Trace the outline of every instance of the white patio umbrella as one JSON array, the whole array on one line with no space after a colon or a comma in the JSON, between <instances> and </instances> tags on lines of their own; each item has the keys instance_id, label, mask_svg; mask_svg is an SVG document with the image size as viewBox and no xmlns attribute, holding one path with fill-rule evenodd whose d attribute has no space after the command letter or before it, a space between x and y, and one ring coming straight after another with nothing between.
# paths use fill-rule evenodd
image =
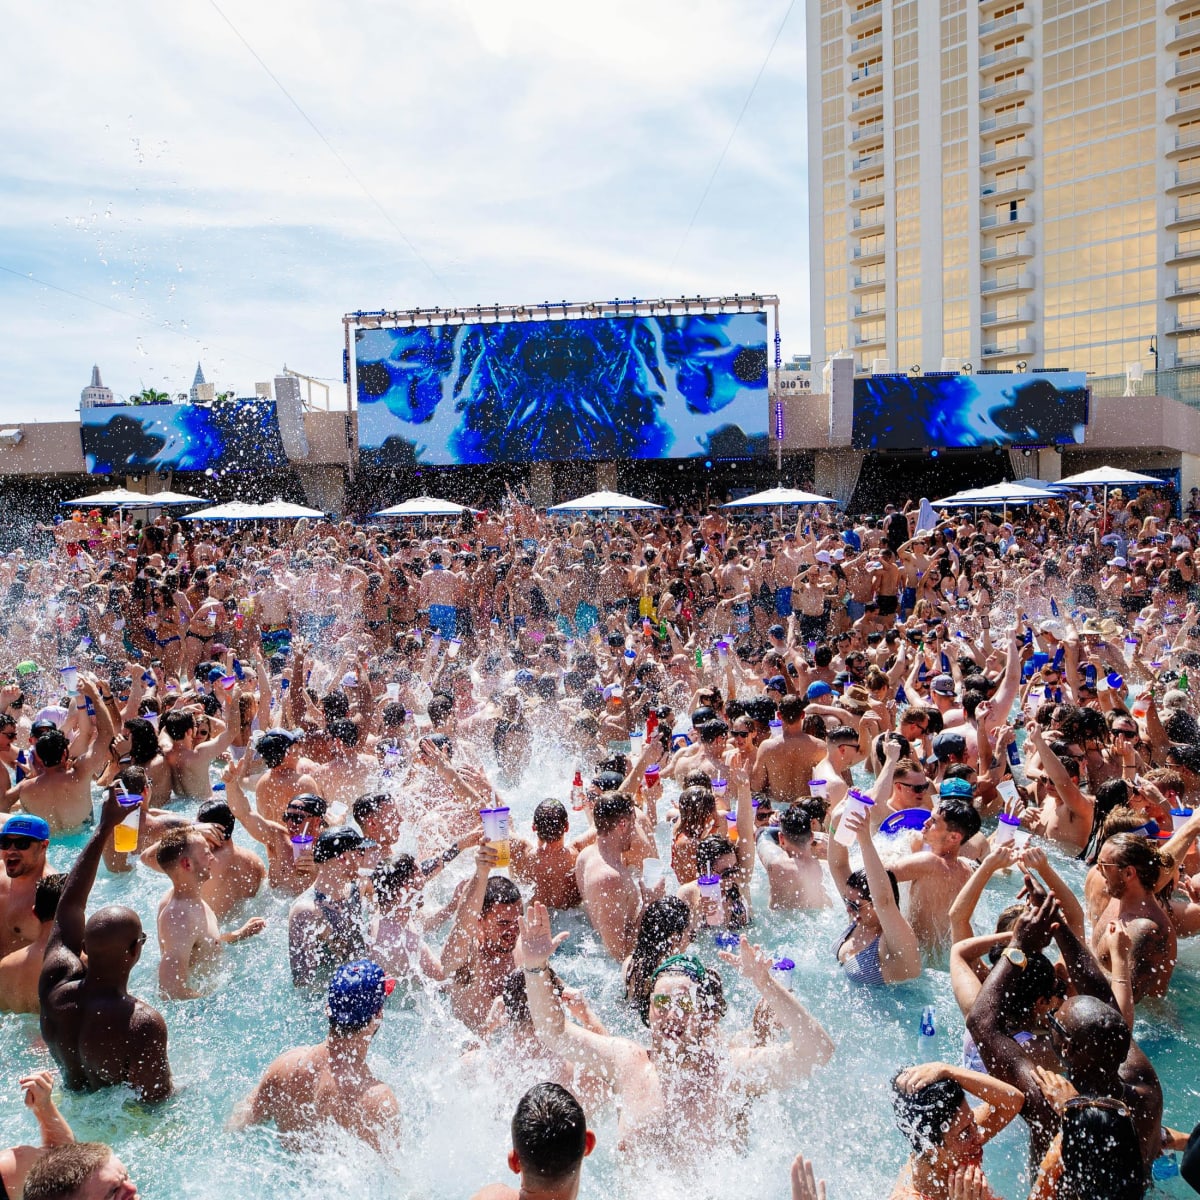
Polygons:
<instances>
[{"instance_id":1,"label":"white patio umbrella","mask_svg":"<svg viewBox=\"0 0 1200 1200\"><path fill-rule=\"evenodd\" d=\"M1163 486L1165 481L1153 476L1108 466L1101 466L1060 479L1056 486L1065 489L1103 487L1103 500L1102 515L1107 514L1108 488L1124 487Z\"/></svg>"},{"instance_id":2,"label":"white patio umbrella","mask_svg":"<svg viewBox=\"0 0 1200 1200\"><path fill-rule=\"evenodd\" d=\"M610 491L602 490L588 494L571 501L549 507L547 511L553 513L602 511L662 510L663 506L633 497Z\"/></svg>"},{"instance_id":3,"label":"white patio umbrella","mask_svg":"<svg viewBox=\"0 0 1200 1200\"><path fill-rule=\"evenodd\" d=\"M142 496L139 502L130 502L124 507L154 507L183 506L193 504L206 503L208 498L200 496L195 496L168 490Z\"/></svg>"},{"instance_id":4,"label":"white patio umbrella","mask_svg":"<svg viewBox=\"0 0 1200 1200\"><path fill-rule=\"evenodd\" d=\"M1001 482L980 488L968 489L954 495L932 502L933 508L987 507L1001 504L1006 518L1008 505L1027 504L1044 502L1051 496L1045 489L1028 486L1022 483Z\"/></svg>"},{"instance_id":5,"label":"white patio umbrella","mask_svg":"<svg viewBox=\"0 0 1200 1200\"><path fill-rule=\"evenodd\" d=\"M62 506L83 507L118 507L131 506L135 504L145 505L147 501L147 495L141 493L137 493L125 488L115 488L81 497L62 501Z\"/></svg>"},{"instance_id":6,"label":"white patio umbrella","mask_svg":"<svg viewBox=\"0 0 1200 1200\"><path fill-rule=\"evenodd\" d=\"M797 489L779 486L718 506L723 508L736 507L774 506L793 506L824 503L837 504L835 499Z\"/></svg>"},{"instance_id":7,"label":"white patio umbrella","mask_svg":"<svg viewBox=\"0 0 1200 1200\"><path fill-rule=\"evenodd\" d=\"M235 501L200 510L187 515L182 519L217 521L264 520L297 520L303 518L323 518L327 515L322 511L276 499L269 502L258 504Z\"/></svg>"},{"instance_id":8,"label":"white patio umbrella","mask_svg":"<svg viewBox=\"0 0 1200 1200\"><path fill-rule=\"evenodd\" d=\"M468 512L479 511L450 501L428 496L418 496L370 514L374 517L416 517L453 516Z\"/></svg>"}]
</instances>

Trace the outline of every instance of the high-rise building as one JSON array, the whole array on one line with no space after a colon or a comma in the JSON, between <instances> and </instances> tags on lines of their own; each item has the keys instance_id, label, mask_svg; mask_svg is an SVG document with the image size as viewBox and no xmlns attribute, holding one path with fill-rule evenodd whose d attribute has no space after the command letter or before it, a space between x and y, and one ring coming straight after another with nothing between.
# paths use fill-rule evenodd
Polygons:
<instances>
[{"instance_id":1,"label":"high-rise building","mask_svg":"<svg viewBox=\"0 0 1200 1200\"><path fill-rule=\"evenodd\" d=\"M1113 376L1139 360L1149 369L1200 363L1200 0L811 0L808 16L812 358L817 366L841 349L852 353L859 371L885 360L891 370L953 368L1064 367Z\"/></svg>"},{"instance_id":2,"label":"high-rise building","mask_svg":"<svg viewBox=\"0 0 1200 1200\"><path fill-rule=\"evenodd\" d=\"M103 385L98 365L94 365L90 384L81 391L80 408L87 408L110 405L115 402L112 390Z\"/></svg>"}]
</instances>

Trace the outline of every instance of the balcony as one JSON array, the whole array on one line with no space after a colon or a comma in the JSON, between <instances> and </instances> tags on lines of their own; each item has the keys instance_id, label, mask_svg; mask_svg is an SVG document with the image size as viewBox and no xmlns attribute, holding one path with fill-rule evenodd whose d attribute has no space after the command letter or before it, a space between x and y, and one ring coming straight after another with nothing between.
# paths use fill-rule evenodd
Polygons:
<instances>
[{"instance_id":1,"label":"balcony","mask_svg":"<svg viewBox=\"0 0 1200 1200\"><path fill-rule=\"evenodd\" d=\"M995 148L981 152L979 158L981 165L989 165L1032 160L1034 156L1032 144L1024 139L1014 144Z\"/></svg>"},{"instance_id":2,"label":"balcony","mask_svg":"<svg viewBox=\"0 0 1200 1200\"><path fill-rule=\"evenodd\" d=\"M852 188L850 198L851 204L866 204L879 199L884 196L884 187L881 181Z\"/></svg>"},{"instance_id":3,"label":"balcony","mask_svg":"<svg viewBox=\"0 0 1200 1200\"><path fill-rule=\"evenodd\" d=\"M1169 177L1166 190L1169 195L1194 190L1200 187L1200 168L1196 167L1186 166L1184 168L1176 171Z\"/></svg>"},{"instance_id":4,"label":"balcony","mask_svg":"<svg viewBox=\"0 0 1200 1200\"><path fill-rule=\"evenodd\" d=\"M882 50L882 31L854 40L850 45L847 55L847 60L852 62L862 58L869 57L873 52Z\"/></svg>"},{"instance_id":5,"label":"balcony","mask_svg":"<svg viewBox=\"0 0 1200 1200\"><path fill-rule=\"evenodd\" d=\"M866 117L874 113L882 114L883 106L883 91L879 90L859 97L851 101L850 112L855 117Z\"/></svg>"},{"instance_id":6,"label":"balcony","mask_svg":"<svg viewBox=\"0 0 1200 1200\"><path fill-rule=\"evenodd\" d=\"M1200 44L1200 18L1194 17L1179 22L1167 33L1166 50L1171 51L1177 51L1186 47Z\"/></svg>"},{"instance_id":7,"label":"balcony","mask_svg":"<svg viewBox=\"0 0 1200 1200\"><path fill-rule=\"evenodd\" d=\"M851 86L867 83L872 83L882 79L885 68L881 61L880 63L865 64L856 67L851 71L850 78Z\"/></svg>"},{"instance_id":8,"label":"balcony","mask_svg":"<svg viewBox=\"0 0 1200 1200\"><path fill-rule=\"evenodd\" d=\"M1020 239L1014 242L999 245L983 246L980 251L980 261L986 263L994 263L1010 261L1033 257L1034 251L1032 242L1027 239Z\"/></svg>"},{"instance_id":9,"label":"balcony","mask_svg":"<svg viewBox=\"0 0 1200 1200\"><path fill-rule=\"evenodd\" d=\"M1021 272L1007 277L985 279L981 281L980 288L982 295L1001 295L1035 290L1035 281L1032 272Z\"/></svg>"},{"instance_id":10,"label":"balcony","mask_svg":"<svg viewBox=\"0 0 1200 1200\"><path fill-rule=\"evenodd\" d=\"M847 30L852 33L858 31L859 27L869 27L872 23L878 24L881 18L882 8L882 0L875 0L875 2L858 9L854 9L847 14Z\"/></svg>"},{"instance_id":11,"label":"balcony","mask_svg":"<svg viewBox=\"0 0 1200 1200\"><path fill-rule=\"evenodd\" d=\"M882 232L884 225L884 216L882 206L875 210L864 210L851 221L851 228L856 233L877 233Z\"/></svg>"},{"instance_id":12,"label":"balcony","mask_svg":"<svg viewBox=\"0 0 1200 1200\"><path fill-rule=\"evenodd\" d=\"M1167 120L1172 121L1186 119L1200 114L1200 89L1194 89L1177 96L1167 107Z\"/></svg>"},{"instance_id":13,"label":"balcony","mask_svg":"<svg viewBox=\"0 0 1200 1200\"><path fill-rule=\"evenodd\" d=\"M1023 128L1031 128L1033 124L1032 114L1026 105L1020 105L1018 108L998 114L980 121L979 128L981 134L988 134Z\"/></svg>"},{"instance_id":14,"label":"balcony","mask_svg":"<svg viewBox=\"0 0 1200 1200\"><path fill-rule=\"evenodd\" d=\"M1174 70L1168 81L1176 84L1200 80L1200 54L1193 54L1181 58L1175 63Z\"/></svg>"},{"instance_id":15,"label":"balcony","mask_svg":"<svg viewBox=\"0 0 1200 1200\"><path fill-rule=\"evenodd\" d=\"M1182 263L1200 260L1200 241L1189 244L1177 243L1167 251L1166 265L1171 266Z\"/></svg>"},{"instance_id":16,"label":"balcony","mask_svg":"<svg viewBox=\"0 0 1200 1200\"><path fill-rule=\"evenodd\" d=\"M1196 203L1186 206L1180 206L1168 211L1165 227L1168 231L1176 231L1200 226L1200 203Z\"/></svg>"},{"instance_id":17,"label":"balcony","mask_svg":"<svg viewBox=\"0 0 1200 1200\"><path fill-rule=\"evenodd\" d=\"M1200 332L1200 313L1185 317L1178 317L1173 321L1167 322L1164 331L1168 336L1180 336L1189 335Z\"/></svg>"},{"instance_id":18,"label":"balcony","mask_svg":"<svg viewBox=\"0 0 1200 1200\"><path fill-rule=\"evenodd\" d=\"M852 310L852 314L855 319L861 319L880 318L884 316L886 311L885 304L881 303L867 305L859 304L855 304Z\"/></svg>"},{"instance_id":19,"label":"balcony","mask_svg":"<svg viewBox=\"0 0 1200 1200\"><path fill-rule=\"evenodd\" d=\"M1011 313L1001 313L985 311L981 313L980 323L985 328L992 328L1028 324L1034 320L1033 306L1021 305Z\"/></svg>"},{"instance_id":20,"label":"balcony","mask_svg":"<svg viewBox=\"0 0 1200 1200\"><path fill-rule=\"evenodd\" d=\"M1193 280L1177 280L1173 287L1167 290L1165 298L1169 301L1200 296L1200 277Z\"/></svg>"},{"instance_id":21,"label":"balcony","mask_svg":"<svg viewBox=\"0 0 1200 1200\"><path fill-rule=\"evenodd\" d=\"M1029 72L1023 72L1018 76L979 88L979 100L983 103L1031 95L1033 91L1033 81Z\"/></svg>"},{"instance_id":22,"label":"balcony","mask_svg":"<svg viewBox=\"0 0 1200 1200\"><path fill-rule=\"evenodd\" d=\"M864 335L854 334L852 338L852 345L856 348L885 345L886 341L886 336L883 332L876 334L869 333Z\"/></svg>"},{"instance_id":23,"label":"balcony","mask_svg":"<svg viewBox=\"0 0 1200 1200\"><path fill-rule=\"evenodd\" d=\"M1200 129L1190 129L1175 135L1167 152L1167 158L1187 157L1193 155L1200 154Z\"/></svg>"},{"instance_id":24,"label":"balcony","mask_svg":"<svg viewBox=\"0 0 1200 1200\"><path fill-rule=\"evenodd\" d=\"M865 143L878 140L882 141L884 133L884 124L881 119L873 123L855 128L851 131L850 142L852 146L859 143Z\"/></svg>"},{"instance_id":25,"label":"balcony","mask_svg":"<svg viewBox=\"0 0 1200 1200\"><path fill-rule=\"evenodd\" d=\"M1002 66L1007 66L1032 61L1032 46L1027 42L1023 41L980 56L979 63L979 69L983 71Z\"/></svg>"},{"instance_id":26,"label":"balcony","mask_svg":"<svg viewBox=\"0 0 1200 1200\"><path fill-rule=\"evenodd\" d=\"M1025 204L1019 204L1015 209L998 213L994 212L983 215L980 219L980 230L994 230L1000 228L1014 228L1027 227L1033 223L1032 207Z\"/></svg>"},{"instance_id":27,"label":"balcony","mask_svg":"<svg viewBox=\"0 0 1200 1200\"><path fill-rule=\"evenodd\" d=\"M885 158L882 152L874 152L852 159L850 166L850 172L851 176L871 173L884 167Z\"/></svg>"},{"instance_id":28,"label":"balcony","mask_svg":"<svg viewBox=\"0 0 1200 1200\"><path fill-rule=\"evenodd\" d=\"M982 358L991 359L1011 357L1025 357L1034 353L1034 339L1026 337L1001 344L997 343L991 344L984 343L981 347Z\"/></svg>"},{"instance_id":29,"label":"balcony","mask_svg":"<svg viewBox=\"0 0 1200 1200\"><path fill-rule=\"evenodd\" d=\"M1021 171L990 180L986 180L981 184L980 191L981 198L994 198L1008 196L1016 196L1027 193L1033 190L1031 177L1025 171Z\"/></svg>"},{"instance_id":30,"label":"balcony","mask_svg":"<svg viewBox=\"0 0 1200 1200\"><path fill-rule=\"evenodd\" d=\"M1173 17L1190 11L1194 6L1194 0L1168 0L1164 8L1164 12L1167 17Z\"/></svg>"},{"instance_id":31,"label":"balcony","mask_svg":"<svg viewBox=\"0 0 1200 1200\"><path fill-rule=\"evenodd\" d=\"M880 244L875 248L859 246L852 247L852 261L860 263L882 262L885 257L885 249L880 238Z\"/></svg>"},{"instance_id":32,"label":"balcony","mask_svg":"<svg viewBox=\"0 0 1200 1200\"><path fill-rule=\"evenodd\" d=\"M982 21L979 26L979 37L984 38L1006 31L1014 31L1030 29L1032 25L1031 15L1027 9L1023 9L986 21Z\"/></svg>"},{"instance_id":33,"label":"balcony","mask_svg":"<svg viewBox=\"0 0 1200 1200\"><path fill-rule=\"evenodd\" d=\"M881 266L874 269L870 269L859 272L851 276L851 291L860 293L875 289L883 289L886 283L886 274Z\"/></svg>"}]
</instances>

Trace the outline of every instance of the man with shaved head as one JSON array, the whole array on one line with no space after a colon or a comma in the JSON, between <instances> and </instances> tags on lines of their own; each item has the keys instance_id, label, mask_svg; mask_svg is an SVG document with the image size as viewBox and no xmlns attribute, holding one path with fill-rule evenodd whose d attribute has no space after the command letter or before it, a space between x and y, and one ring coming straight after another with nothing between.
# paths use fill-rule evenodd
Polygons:
<instances>
[{"instance_id":1,"label":"man with shaved head","mask_svg":"<svg viewBox=\"0 0 1200 1200\"><path fill-rule=\"evenodd\" d=\"M70 871L58 907L39 979L42 1033L69 1089L90 1091L119 1084L129 1084L144 1102L157 1102L169 1096L172 1086L167 1054L167 1030L162 1015L126 991L130 972L139 958L146 936L137 913L123 906L105 906L86 918L86 906L105 844L124 813L111 789L101 812L98 827Z\"/></svg>"}]
</instances>

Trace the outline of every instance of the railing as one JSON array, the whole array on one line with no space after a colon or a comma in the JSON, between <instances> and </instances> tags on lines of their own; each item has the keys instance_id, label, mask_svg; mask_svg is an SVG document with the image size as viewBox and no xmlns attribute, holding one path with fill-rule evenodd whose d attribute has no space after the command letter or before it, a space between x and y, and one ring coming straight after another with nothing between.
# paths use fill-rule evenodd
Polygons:
<instances>
[{"instance_id":1,"label":"railing","mask_svg":"<svg viewBox=\"0 0 1200 1200\"><path fill-rule=\"evenodd\" d=\"M1001 149L994 149L982 152L979 157L980 165L987 165L1006 162L1012 160L1032 157L1032 148L1027 142L1023 141L1015 146Z\"/></svg>"},{"instance_id":2,"label":"railing","mask_svg":"<svg viewBox=\"0 0 1200 1200\"><path fill-rule=\"evenodd\" d=\"M1031 124L1033 119L1027 107L1023 105L1012 111L1003 113L980 121L980 133L987 133L1009 128L1013 126Z\"/></svg>"},{"instance_id":3,"label":"railing","mask_svg":"<svg viewBox=\"0 0 1200 1200\"><path fill-rule=\"evenodd\" d=\"M1034 252L1032 243L1025 239L1021 239L1015 245L1002 247L998 246L991 246L980 248L980 262L987 262L1010 257L1032 257Z\"/></svg>"},{"instance_id":4,"label":"railing","mask_svg":"<svg viewBox=\"0 0 1200 1200\"><path fill-rule=\"evenodd\" d=\"M1024 75L982 87L979 92L980 101L987 101L1003 97L1013 93L1032 90L1032 80Z\"/></svg>"},{"instance_id":5,"label":"railing","mask_svg":"<svg viewBox=\"0 0 1200 1200\"><path fill-rule=\"evenodd\" d=\"M878 121L868 126L863 126L852 130L850 140L852 144L860 141L869 139L882 138L884 133L884 125L882 121Z\"/></svg>"},{"instance_id":6,"label":"railing","mask_svg":"<svg viewBox=\"0 0 1200 1200\"><path fill-rule=\"evenodd\" d=\"M982 356L987 357L997 357L1017 355L1027 355L1033 353L1034 347L1033 338L1021 338L1010 343L1000 344L984 344L981 348Z\"/></svg>"},{"instance_id":7,"label":"railing","mask_svg":"<svg viewBox=\"0 0 1200 1200\"><path fill-rule=\"evenodd\" d=\"M986 214L980 218L980 229L991 229L1011 224L1027 223L1032 221L1032 212L1029 205L1020 205L1014 210L1010 212Z\"/></svg>"},{"instance_id":8,"label":"railing","mask_svg":"<svg viewBox=\"0 0 1200 1200\"><path fill-rule=\"evenodd\" d=\"M980 24L979 29L979 37L986 37L1010 27L1021 25L1029 25L1031 21L1030 14L1023 9L1019 10Z\"/></svg>"},{"instance_id":9,"label":"railing","mask_svg":"<svg viewBox=\"0 0 1200 1200\"><path fill-rule=\"evenodd\" d=\"M1035 287L1032 273L1022 271L1011 278L982 280L980 286L981 294L987 294L1009 290L1031 290Z\"/></svg>"},{"instance_id":10,"label":"railing","mask_svg":"<svg viewBox=\"0 0 1200 1200\"><path fill-rule=\"evenodd\" d=\"M981 312L980 324L984 327L1008 323L1028 323L1034 319L1032 306L1024 305L1019 307L1011 313Z\"/></svg>"},{"instance_id":11,"label":"railing","mask_svg":"<svg viewBox=\"0 0 1200 1200\"><path fill-rule=\"evenodd\" d=\"M979 60L979 69L984 70L1003 63L1031 57L1031 47L1026 43L1022 42L982 56Z\"/></svg>"},{"instance_id":12,"label":"railing","mask_svg":"<svg viewBox=\"0 0 1200 1200\"><path fill-rule=\"evenodd\" d=\"M1031 186L1030 177L1024 172L1020 172L1013 176L1007 176L996 180L986 181L981 185L980 194L984 197L990 197L1001 196L1009 193L1030 190Z\"/></svg>"}]
</instances>

